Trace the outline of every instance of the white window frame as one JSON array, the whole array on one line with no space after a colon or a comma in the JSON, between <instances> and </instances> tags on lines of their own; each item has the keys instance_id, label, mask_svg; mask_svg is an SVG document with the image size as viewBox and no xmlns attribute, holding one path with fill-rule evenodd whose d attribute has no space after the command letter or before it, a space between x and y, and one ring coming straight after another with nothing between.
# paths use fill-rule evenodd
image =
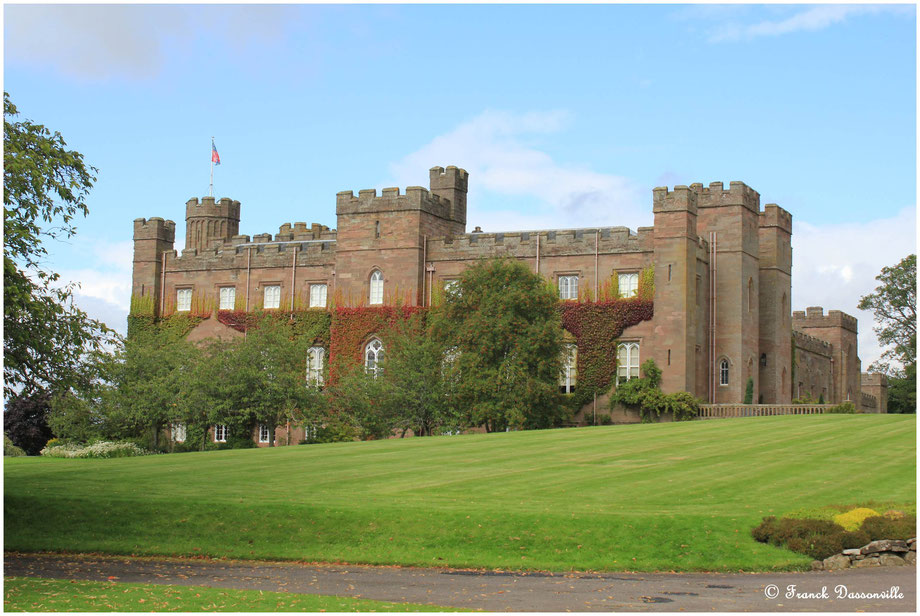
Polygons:
<instances>
[{"instance_id":1,"label":"white window frame","mask_svg":"<svg viewBox=\"0 0 920 616\"><path fill-rule=\"evenodd\" d=\"M365 373L372 374L375 379L383 370L383 363L385 359L385 350L381 340L375 337L365 345L364 354Z\"/></svg>"},{"instance_id":2,"label":"white window frame","mask_svg":"<svg viewBox=\"0 0 920 616\"><path fill-rule=\"evenodd\" d=\"M632 341L630 342L622 342L617 345L617 384L639 377L639 372L640 346L639 342ZM625 351L626 359L625 363L620 361L621 350Z\"/></svg>"},{"instance_id":3,"label":"white window frame","mask_svg":"<svg viewBox=\"0 0 920 616\"><path fill-rule=\"evenodd\" d=\"M270 427L263 425L258 425L259 435L259 443L270 443Z\"/></svg>"},{"instance_id":4,"label":"white window frame","mask_svg":"<svg viewBox=\"0 0 920 616\"><path fill-rule=\"evenodd\" d=\"M171 425L171 430L172 440L177 443L184 443L187 438L187 429L185 423L176 423Z\"/></svg>"},{"instance_id":5,"label":"white window frame","mask_svg":"<svg viewBox=\"0 0 920 616\"><path fill-rule=\"evenodd\" d=\"M281 285L266 285L263 289L263 309L280 309L281 289Z\"/></svg>"},{"instance_id":6,"label":"white window frame","mask_svg":"<svg viewBox=\"0 0 920 616\"><path fill-rule=\"evenodd\" d=\"M559 383L562 393L567 394L574 393L577 379L577 345L573 343L565 343L563 346L563 364Z\"/></svg>"},{"instance_id":7,"label":"white window frame","mask_svg":"<svg viewBox=\"0 0 920 616\"><path fill-rule=\"evenodd\" d=\"M219 310L231 310L235 309L235 303L236 295L235 297L236 288L233 286L223 286L219 288Z\"/></svg>"},{"instance_id":8,"label":"white window frame","mask_svg":"<svg viewBox=\"0 0 920 616\"><path fill-rule=\"evenodd\" d=\"M637 296L638 292L638 283L639 275L636 271L629 273L622 273L618 274L618 289L621 297L626 298Z\"/></svg>"},{"instance_id":9,"label":"white window frame","mask_svg":"<svg viewBox=\"0 0 920 616\"><path fill-rule=\"evenodd\" d=\"M327 305L328 288L326 283L310 284L310 289L309 308L325 308Z\"/></svg>"},{"instance_id":10,"label":"white window frame","mask_svg":"<svg viewBox=\"0 0 920 616\"><path fill-rule=\"evenodd\" d=\"M722 358L719 363L719 386L728 386L730 382L730 361L726 358Z\"/></svg>"},{"instance_id":11,"label":"white window frame","mask_svg":"<svg viewBox=\"0 0 920 616\"><path fill-rule=\"evenodd\" d=\"M227 424L216 424L213 428L213 441L217 443L227 442Z\"/></svg>"},{"instance_id":12,"label":"white window frame","mask_svg":"<svg viewBox=\"0 0 920 616\"><path fill-rule=\"evenodd\" d=\"M559 299L564 300L574 300L578 299L579 275L559 275L558 279Z\"/></svg>"},{"instance_id":13,"label":"white window frame","mask_svg":"<svg viewBox=\"0 0 920 616\"><path fill-rule=\"evenodd\" d=\"M176 310L179 312L189 312L191 309L192 294L193 290L190 288L184 288L176 290Z\"/></svg>"},{"instance_id":14,"label":"white window frame","mask_svg":"<svg viewBox=\"0 0 920 616\"><path fill-rule=\"evenodd\" d=\"M460 296L461 292L459 285L459 279L448 279L443 282L443 286L445 294L452 295Z\"/></svg>"},{"instance_id":15,"label":"white window frame","mask_svg":"<svg viewBox=\"0 0 920 616\"><path fill-rule=\"evenodd\" d=\"M324 386L324 375L325 349L322 347L315 346L308 349L307 358L307 363L306 380L309 385L320 387Z\"/></svg>"},{"instance_id":16,"label":"white window frame","mask_svg":"<svg viewBox=\"0 0 920 616\"><path fill-rule=\"evenodd\" d=\"M369 281L369 305L379 305L383 304L384 277L382 273L379 269L375 269L371 274Z\"/></svg>"}]
</instances>

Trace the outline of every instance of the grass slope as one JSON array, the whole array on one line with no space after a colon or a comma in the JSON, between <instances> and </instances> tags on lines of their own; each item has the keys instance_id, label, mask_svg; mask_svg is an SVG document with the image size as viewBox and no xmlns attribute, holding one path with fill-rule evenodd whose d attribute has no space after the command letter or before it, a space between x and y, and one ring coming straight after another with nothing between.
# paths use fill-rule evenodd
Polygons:
<instances>
[{"instance_id":1,"label":"grass slope","mask_svg":"<svg viewBox=\"0 0 920 616\"><path fill-rule=\"evenodd\" d=\"M407 603L396 603L345 597L250 590L223 589L197 586L182 586L26 578L4 578L4 612L204 612L209 611L232 612L421 612L459 611L453 608Z\"/></svg>"},{"instance_id":2,"label":"grass slope","mask_svg":"<svg viewBox=\"0 0 920 616\"><path fill-rule=\"evenodd\" d=\"M764 570L806 567L808 557L752 541L749 532L765 515L833 504L915 501L915 416L830 415L757 418L428 438L169 455L110 460L16 458L5 461L5 549L109 552L437 566L564 570Z\"/></svg>"}]
</instances>

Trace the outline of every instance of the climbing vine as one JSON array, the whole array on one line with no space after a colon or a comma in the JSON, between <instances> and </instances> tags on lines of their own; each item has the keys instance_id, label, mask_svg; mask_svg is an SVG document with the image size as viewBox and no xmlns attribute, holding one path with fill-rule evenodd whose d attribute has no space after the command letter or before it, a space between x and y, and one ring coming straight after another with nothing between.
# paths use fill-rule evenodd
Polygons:
<instances>
[{"instance_id":1,"label":"climbing vine","mask_svg":"<svg viewBox=\"0 0 920 616\"><path fill-rule=\"evenodd\" d=\"M576 338L577 350L577 384L574 394L570 397L572 409L577 409L592 401L595 394L600 395L608 391L616 373L616 356L615 343L625 328L653 318L653 301L639 297L626 299L617 299L601 302L563 302L559 308L564 328Z\"/></svg>"},{"instance_id":2,"label":"climbing vine","mask_svg":"<svg viewBox=\"0 0 920 616\"><path fill-rule=\"evenodd\" d=\"M408 318L415 314L426 312L426 308L414 306L384 306L369 307L337 307L332 315L330 341L330 382L335 382L348 368L361 361L362 345L373 333L385 338L386 332L396 325L399 320Z\"/></svg>"}]
</instances>

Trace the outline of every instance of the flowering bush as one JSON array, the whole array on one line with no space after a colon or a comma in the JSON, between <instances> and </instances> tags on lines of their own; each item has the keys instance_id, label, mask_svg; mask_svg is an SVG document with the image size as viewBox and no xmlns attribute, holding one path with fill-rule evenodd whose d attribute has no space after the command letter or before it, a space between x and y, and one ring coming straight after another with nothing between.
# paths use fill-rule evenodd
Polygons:
<instances>
[{"instance_id":1,"label":"flowering bush","mask_svg":"<svg viewBox=\"0 0 920 616\"><path fill-rule=\"evenodd\" d=\"M115 442L103 441L86 446L70 444L46 446L41 452L41 456L64 458L116 458L148 455L149 452L130 442Z\"/></svg>"},{"instance_id":2,"label":"flowering bush","mask_svg":"<svg viewBox=\"0 0 920 616\"><path fill-rule=\"evenodd\" d=\"M877 511L863 507L861 508L856 508L847 512L834 516L835 522L849 531L853 531L858 529L866 518L879 515Z\"/></svg>"}]
</instances>

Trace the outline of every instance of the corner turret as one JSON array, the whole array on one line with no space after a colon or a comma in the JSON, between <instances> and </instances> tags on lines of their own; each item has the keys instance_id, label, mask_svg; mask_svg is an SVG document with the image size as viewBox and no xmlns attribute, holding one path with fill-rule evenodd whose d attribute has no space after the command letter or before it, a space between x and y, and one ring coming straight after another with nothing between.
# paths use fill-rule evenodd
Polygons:
<instances>
[{"instance_id":1,"label":"corner turret","mask_svg":"<svg viewBox=\"0 0 920 616\"><path fill-rule=\"evenodd\" d=\"M188 201L186 207L186 234L185 251L192 249L199 252L220 244L224 241L239 233L240 209L240 202L225 197L216 202L214 197L208 196L202 198L200 204L198 198L193 198Z\"/></svg>"}]
</instances>

